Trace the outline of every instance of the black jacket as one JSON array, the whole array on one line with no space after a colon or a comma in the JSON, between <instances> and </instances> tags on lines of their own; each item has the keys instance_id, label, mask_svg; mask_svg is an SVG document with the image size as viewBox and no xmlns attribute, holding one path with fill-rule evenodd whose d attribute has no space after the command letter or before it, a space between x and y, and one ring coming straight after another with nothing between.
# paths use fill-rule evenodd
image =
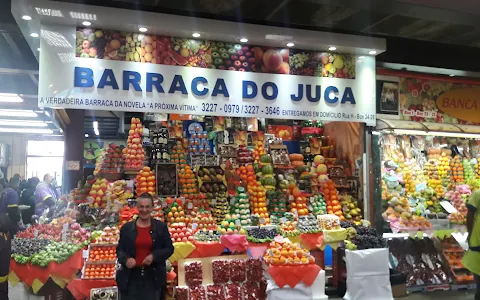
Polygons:
<instances>
[{"instance_id":1,"label":"black jacket","mask_svg":"<svg viewBox=\"0 0 480 300\"><path fill-rule=\"evenodd\" d=\"M10 264L11 246L11 240L16 232L16 227L14 224L6 214L0 214L0 277L8 275L9 271Z\"/></svg>"},{"instance_id":2,"label":"black jacket","mask_svg":"<svg viewBox=\"0 0 480 300\"><path fill-rule=\"evenodd\" d=\"M151 229L153 262L151 266L153 269L155 287L159 289L164 287L166 283L166 260L173 254L174 250L168 228L166 224L157 220L153 219ZM136 226L136 221L132 221L125 224L121 229L119 242L117 248L117 258L121 268L117 272L116 277L117 285L120 291L126 291L128 287L128 283L130 275L130 270L126 266L126 262L128 258L135 258L135 244L138 233Z\"/></svg>"}]
</instances>

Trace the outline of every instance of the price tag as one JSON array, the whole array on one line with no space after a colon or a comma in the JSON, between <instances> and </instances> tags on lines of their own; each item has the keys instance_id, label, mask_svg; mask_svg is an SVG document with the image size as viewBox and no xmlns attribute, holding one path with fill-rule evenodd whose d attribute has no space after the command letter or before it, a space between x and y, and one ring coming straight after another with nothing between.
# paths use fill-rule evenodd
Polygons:
<instances>
[{"instance_id":1,"label":"price tag","mask_svg":"<svg viewBox=\"0 0 480 300\"><path fill-rule=\"evenodd\" d=\"M294 213L294 217L297 218L298 218L298 211L295 210Z\"/></svg>"},{"instance_id":2,"label":"price tag","mask_svg":"<svg viewBox=\"0 0 480 300\"><path fill-rule=\"evenodd\" d=\"M34 231L34 236L35 238L38 237L38 231L36 228Z\"/></svg>"},{"instance_id":3,"label":"price tag","mask_svg":"<svg viewBox=\"0 0 480 300\"><path fill-rule=\"evenodd\" d=\"M62 241L65 242L66 242L67 238L67 234L64 230L64 232L62 232Z\"/></svg>"},{"instance_id":4,"label":"price tag","mask_svg":"<svg viewBox=\"0 0 480 300\"><path fill-rule=\"evenodd\" d=\"M289 196L288 200L291 201L295 200L294 199L293 195L289 195Z\"/></svg>"},{"instance_id":5,"label":"price tag","mask_svg":"<svg viewBox=\"0 0 480 300\"><path fill-rule=\"evenodd\" d=\"M311 198L310 196L310 201L313 202L315 198L312 196Z\"/></svg>"},{"instance_id":6,"label":"price tag","mask_svg":"<svg viewBox=\"0 0 480 300\"><path fill-rule=\"evenodd\" d=\"M287 221L286 217L282 217L281 220L281 222L285 224Z\"/></svg>"},{"instance_id":7,"label":"price tag","mask_svg":"<svg viewBox=\"0 0 480 300\"><path fill-rule=\"evenodd\" d=\"M63 224L62 230L65 231L67 231L69 227L69 225L67 224Z\"/></svg>"},{"instance_id":8,"label":"price tag","mask_svg":"<svg viewBox=\"0 0 480 300\"><path fill-rule=\"evenodd\" d=\"M234 205L236 200L233 196L230 200L230 205Z\"/></svg>"},{"instance_id":9,"label":"price tag","mask_svg":"<svg viewBox=\"0 0 480 300\"><path fill-rule=\"evenodd\" d=\"M270 199L267 198L266 201L266 202L267 207L270 203Z\"/></svg>"},{"instance_id":10,"label":"price tag","mask_svg":"<svg viewBox=\"0 0 480 300\"><path fill-rule=\"evenodd\" d=\"M313 207L310 205L308 207L307 205L307 209L310 211L313 211Z\"/></svg>"},{"instance_id":11,"label":"price tag","mask_svg":"<svg viewBox=\"0 0 480 300\"><path fill-rule=\"evenodd\" d=\"M187 204L187 208L189 209L193 209L193 204L194 203L190 202Z\"/></svg>"},{"instance_id":12,"label":"price tag","mask_svg":"<svg viewBox=\"0 0 480 300\"><path fill-rule=\"evenodd\" d=\"M168 205L165 200L164 202L163 200L162 204L162 208L166 208Z\"/></svg>"},{"instance_id":13,"label":"price tag","mask_svg":"<svg viewBox=\"0 0 480 300\"><path fill-rule=\"evenodd\" d=\"M259 223L261 224L265 224L266 222L265 217L264 219L263 217L259 219Z\"/></svg>"},{"instance_id":14,"label":"price tag","mask_svg":"<svg viewBox=\"0 0 480 300\"><path fill-rule=\"evenodd\" d=\"M89 255L89 250L83 250L82 254L82 258L87 259L88 259Z\"/></svg>"},{"instance_id":15,"label":"price tag","mask_svg":"<svg viewBox=\"0 0 480 300\"><path fill-rule=\"evenodd\" d=\"M185 203L185 198L183 197L181 197L182 205L186 204Z\"/></svg>"},{"instance_id":16,"label":"price tag","mask_svg":"<svg viewBox=\"0 0 480 300\"><path fill-rule=\"evenodd\" d=\"M237 226L241 226L241 221L238 219L235 220L235 225Z\"/></svg>"},{"instance_id":17,"label":"price tag","mask_svg":"<svg viewBox=\"0 0 480 300\"><path fill-rule=\"evenodd\" d=\"M197 229L198 225L197 223L192 223L192 229L195 230Z\"/></svg>"},{"instance_id":18,"label":"price tag","mask_svg":"<svg viewBox=\"0 0 480 300\"><path fill-rule=\"evenodd\" d=\"M217 201L217 199L212 199L211 203L213 204L211 205L216 205Z\"/></svg>"}]
</instances>

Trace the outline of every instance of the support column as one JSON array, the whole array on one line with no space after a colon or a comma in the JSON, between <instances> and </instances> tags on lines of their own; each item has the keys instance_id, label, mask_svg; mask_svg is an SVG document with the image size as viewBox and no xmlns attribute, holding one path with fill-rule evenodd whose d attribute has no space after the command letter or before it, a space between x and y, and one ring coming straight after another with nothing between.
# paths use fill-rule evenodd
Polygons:
<instances>
[{"instance_id":1,"label":"support column","mask_svg":"<svg viewBox=\"0 0 480 300\"><path fill-rule=\"evenodd\" d=\"M70 120L70 124L66 126L65 135L65 149L64 158L63 179L62 188L64 193L68 193L72 189L76 188L79 180L82 180L83 172L83 154L84 132L84 126L85 110L80 110L66 110ZM79 170L67 170L67 161L77 161L81 164Z\"/></svg>"}]
</instances>

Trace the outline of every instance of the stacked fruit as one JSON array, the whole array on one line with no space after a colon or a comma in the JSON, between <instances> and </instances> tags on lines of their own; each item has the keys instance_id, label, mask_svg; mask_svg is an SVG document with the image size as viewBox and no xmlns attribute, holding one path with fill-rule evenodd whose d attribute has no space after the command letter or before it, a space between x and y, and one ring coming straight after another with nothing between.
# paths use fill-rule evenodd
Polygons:
<instances>
[{"instance_id":1,"label":"stacked fruit","mask_svg":"<svg viewBox=\"0 0 480 300\"><path fill-rule=\"evenodd\" d=\"M259 162L265 163L271 163L271 157L269 162L268 161L262 162L261 156L266 155L266 154L263 142L262 141L258 141L255 145L255 147L253 153L254 162L257 163L261 163ZM265 160L266 158L262 159Z\"/></svg>"},{"instance_id":2,"label":"stacked fruit","mask_svg":"<svg viewBox=\"0 0 480 300\"><path fill-rule=\"evenodd\" d=\"M155 185L156 181L155 176L150 168L151 167L146 166L140 171L136 177L136 193L137 197L144 193L150 193L151 195L155 194Z\"/></svg>"},{"instance_id":3,"label":"stacked fruit","mask_svg":"<svg viewBox=\"0 0 480 300\"><path fill-rule=\"evenodd\" d=\"M409 203L407 198L401 196L397 193L395 193L392 198L388 202L388 206L387 210L383 214L383 218L392 222L397 222L401 218L409 220L412 216L410 212L410 208Z\"/></svg>"},{"instance_id":4,"label":"stacked fruit","mask_svg":"<svg viewBox=\"0 0 480 300\"><path fill-rule=\"evenodd\" d=\"M126 190L127 181L123 180L118 180L114 182L112 186L109 190L109 199L112 201L117 201L121 203L123 207L127 204L128 200L134 196L131 192L132 191Z\"/></svg>"},{"instance_id":5,"label":"stacked fruit","mask_svg":"<svg viewBox=\"0 0 480 300\"><path fill-rule=\"evenodd\" d=\"M310 255L308 250L301 248L299 244L289 242L287 239L275 239L269 246L266 253L263 257L264 260L267 264L272 265L311 264L315 263L314 256Z\"/></svg>"},{"instance_id":6,"label":"stacked fruit","mask_svg":"<svg viewBox=\"0 0 480 300\"><path fill-rule=\"evenodd\" d=\"M195 233L194 238L195 241L204 242L219 242L220 240L220 234L217 230L213 230L201 229Z\"/></svg>"},{"instance_id":7,"label":"stacked fruit","mask_svg":"<svg viewBox=\"0 0 480 300\"><path fill-rule=\"evenodd\" d=\"M312 209L312 214L316 216L319 215L326 214L327 210L326 204L322 196L323 195L315 195L312 197L310 197L310 205Z\"/></svg>"},{"instance_id":8,"label":"stacked fruit","mask_svg":"<svg viewBox=\"0 0 480 300\"><path fill-rule=\"evenodd\" d=\"M107 179L103 178L97 178L92 186L88 196L92 198L93 200L93 207L98 208L105 208L106 204L106 193L108 185Z\"/></svg>"},{"instance_id":9,"label":"stacked fruit","mask_svg":"<svg viewBox=\"0 0 480 300\"><path fill-rule=\"evenodd\" d=\"M122 171L123 166L124 162L122 156L122 152L121 148L117 145L113 143L110 143L107 148L100 166L99 171L99 172L104 173L121 173Z\"/></svg>"},{"instance_id":10,"label":"stacked fruit","mask_svg":"<svg viewBox=\"0 0 480 300\"><path fill-rule=\"evenodd\" d=\"M269 211L272 216L280 217L281 219L287 210L287 204L288 200L287 195L286 193L279 190L274 191L272 190L267 190L267 198L269 201Z\"/></svg>"},{"instance_id":11,"label":"stacked fruit","mask_svg":"<svg viewBox=\"0 0 480 300\"><path fill-rule=\"evenodd\" d=\"M171 155L171 161L177 163L175 164L179 164L181 168L186 166L186 151L181 141L177 141L175 145L173 147Z\"/></svg>"},{"instance_id":12,"label":"stacked fruit","mask_svg":"<svg viewBox=\"0 0 480 300\"><path fill-rule=\"evenodd\" d=\"M193 230L195 232L202 229L209 230L213 230L217 229L217 225L215 221L215 219L209 211L201 210L198 213L192 212L192 218L190 222L190 226Z\"/></svg>"},{"instance_id":13,"label":"stacked fruit","mask_svg":"<svg viewBox=\"0 0 480 300\"><path fill-rule=\"evenodd\" d=\"M115 270L116 266L114 262L110 264L89 264L85 265L83 275L83 279L111 279L115 278Z\"/></svg>"},{"instance_id":14,"label":"stacked fruit","mask_svg":"<svg viewBox=\"0 0 480 300\"><path fill-rule=\"evenodd\" d=\"M302 233L317 233L321 231L317 218L314 215L310 214L308 215L299 217L297 225L297 230L299 230L301 234Z\"/></svg>"},{"instance_id":15,"label":"stacked fruit","mask_svg":"<svg viewBox=\"0 0 480 300\"><path fill-rule=\"evenodd\" d=\"M143 166L145 156L142 144L143 126L139 118L131 118L131 127L129 131L129 135L127 141L127 148L123 148L123 153L125 157L125 169L134 170L140 170Z\"/></svg>"},{"instance_id":16,"label":"stacked fruit","mask_svg":"<svg viewBox=\"0 0 480 300\"><path fill-rule=\"evenodd\" d=\"M309 212L307 208L307 199L305 196L301 195L294 197L294 201L290 202L290 211L293 213L297 212L298 216L304 216L309 214Z\"/></svg>"},{"instance_id":17,"label":"stacked fruit","mask_svg":"<svg viewBox=\"0 0 480 300\"><path fill-rule=\"evenodd\" d=\"M248 194L246 193L244 188L242 187L237 187L236 191L235 200L232 206L231 210L233 214L234 215L239 217L240 222L242 226L249 225L250 221L250 202Z\"/></svg>"},{"instance_id":18,"label":"stacked fruit","mask_svg":"<svg viewBox=\"0 0 480 300\"><path fill-rule=\"evenodd\" d=\"M120 232L118 228L114 227L108 227L108 226L104 228L100 234L100 235L95 238L95 243L98 244L117 244L119 239Z\"/></svg>"},{"instance_id":19,"label":"stacked fruit","mask_svg":"<svg viewBox=\"0 0 480 300\"><path fill-rule=\"evenodd\" d=\"M438 160L438 171L439 175L442 180L449 180L450 178L451 173L450 162L450 157L445 154L447 153L443 152Z\"/></svg>"},{"instance_id":20,"label":"stacked fruit","mask_svg":"<svg viewBox=\"0 0 480 300\"><path fill-rule=\"evenodd\" d=\"M97 246L93 244L89 246L88 257L87 261L91 262L108 261L115 261L116 259L116 247L114 246Z\"/></svg>"},{"instance_id":21,"label":"stacked fruit","mask_svg":"<svg viewBox=\"0 0 480 300\"><path fill-rule=\"evenodd\" d=\"M186 165L184 168L180 169L179 175L180 191L181 195L185 196L195 194L197 194L197 190L195 182L195 175L193 171L190 167L190 166Z\"/></svg>"},{"instance_id":22,"label":"stacked fruit","mask_svg":"<svg viewBox=\"0 0 480 300\"><path fill-rule=\"evenodd\" d=\"M327 207L327 213L329 214L333 214L339 217L341 219L339 220L344 220L344 215L343 217L342 209L339 202L338 192L332 180L330 178L327 183L323 185L322 189L326 203Z\"/></svg>"},{"instance_id":23,"label":"stacked fruit","mask_svg":"<svg viewBox=\"0 0 480 300\"><path fill-rule=\"evenodd\" d=\"M217 230L222 234L236 234L238 233L243 234L245 233L243 229L241 229L241 226L239 221L238 220L238 216L228 214L228 215L225 216L225 220L219 225L218 224Z\"/></svg>"},{"instance_id":24,"label":"stacked fruit","mask_svg":"<svg viewBox=\"0 0 480 300\"><path fill-rule=\"evenodd\" d=\"M252 213L257 215L265 220L265 224L269 223L269 218L266 200L266 189L262 186L260 182L255 182L248 183L248 192L250 196L250 204L252 208Z\"/></svg>"},{"instance_id":25,"label":"stacked fruit","mask_svg":"<svg viewBox=\"0 0 480 300\"><path fill-rule=\"evenodd\" d=\"M268 190L275 190L277 182L275 178L274 177L274 172L273 165L270 163L261 163L263 164L262 171L262 185ZM268 160L263 157L269 157L271 162L271 160L270 156L264 155L263 155L261 159L266 160Z\"/></svg>"},{"instance_id":26,"label":"stacked fruit","mask_svg":"<svg viewBox=\"0 0 480 300\"><path fill-rule=\"evenodd\" d=\"M216 201L216 202L213 206L213 216L217 224L221 223L229 212L230 210L229 204L226 196L224 195L222 196L217 196Z\"/></svg>"},{"instance_id":27,"label":"stacked fruit","mask_svg":"<svg viewBox=\"0 0 480 300\"><path fill-rule=\"evenodd\" d=\"M187 228L185 223L171 223L173 224L169 224L169 232L173 243L178 242L183 242L192 241L194 240L192 231L191 230Z\"/></svg>"},{"instance_id":28,"label":"stacked fruit","mask_svg":"<svg viewBox=\"0 0 480 300\"><path fill-rule=\"evenodd\" d=\"M469 160L465 158L464 158L462 162L464 171L465 181L467 182L472 179L475 178L475 175L471 164Z\"/></svg>"},{"instance_id":29,"label":"stacked fruit","mask_svg":"<svg viewBox=\"0 0 480 300\"><path fill-rule=\"evenodd\" d=\"M410 169L408 166L405 166L402 171L405 185L405 190L408 195L413 194L416 190L415 182L414 182L411 170ZM438 179L438 177L434 179L431 179L435 181L431 183L435 186L442 182Z\"/></svg>"},{"instance_id":30,"label":"stacked fruit","mask_svg":"<svg viewBox=\"0 0 480 300\"><path fill-rule=\"evenodd\" d=\"M189 215L185 212L185 210L182 205L182 201L177 199L168 207L166 209L168 224L179 223L188 225L191 221L191 219Z\"/></svg>"},{"instance_id":31,"label":"stacked fruit","mask_svg":"<svg viewBox=\"0 0 480 300\"><path fill-rule=\"evenodd\" d=\"M351 222L355 223L357 225L361 225L362 215L361 210L358 206L358 201L355 199L350 195L344 195L340 196L340 202L345 220Z\"/></svg>"},{"instance_id":32,"label":"stacked fruit","mask_svg":"<svg viewBox=\"0 0 480 300\"><path fill-rule=\"evenodd\" d=\"M150 35L131 33L127 33L125 38L127 43L125 44L126 50L126 61L148 63L157 64L156 56L157 58L156 41L156 35Z\"/></svg>"},{"instance_id":33,"label":"stacked fruit","mask_svg":"<svg viewBox=\"0 0 480 300\"><path fill-rule=\"evenodd\" d=\"M299 235L301 233L297 230L296 225L297 227L297 222L293 222L287 221L285 223L281 223L280 227L280 231L283 237L294 237Z\"/></svg>"},{"instance_id":34,"label":"stacked fruit","mask_svg":"<svg viewBox=\"0 0 480 300\"><path fill-rule=\"evenodd\" d=\"M466 200L471 193L470 189L466 187L468 186L462 185L458 185L460 186L457 186L455 191L448 191L445 195L445 199L449 200L453 206L457 209L457 211L465 215L465 217L467 213Z\"/></svg>"},{"instance_id":35,"label":"stacked fruit","mask_svg":"<svg viewBox=\"0 0 480 300\"><path fill-rule=\"evenodd\" d=\"M465 182L464 177L464 169L462 164L461 159L459 155L456 155L451 162L450 165L452 169L452 173L453 181L457 183L463 183Z\"/></svg>"},{"instance_id":36,"label":"stacked fruit","mask_svg":"<svg viewBox=\"0 0 480 300\"><path fill-rule=\"evenodd\" d=\"M246 166L241 166L237 169L237 173L240 177L242 181L248 185L256 182L256 176L254 171L254 167L250 164Z\"/></svg>"},{"instance_id":37,"label":"stacked fruit","mask_svg":"<svg viewBox=\"0 0 480 300\"><path fill-rule=\"evenodd\" d=\"M246 145L240 145L238 146L237 157L237 162L238 164L244 166L242 165L250 164L254 162L254 160L252 156L252 152L248 149Z\"/></svg>"}]
</instances>

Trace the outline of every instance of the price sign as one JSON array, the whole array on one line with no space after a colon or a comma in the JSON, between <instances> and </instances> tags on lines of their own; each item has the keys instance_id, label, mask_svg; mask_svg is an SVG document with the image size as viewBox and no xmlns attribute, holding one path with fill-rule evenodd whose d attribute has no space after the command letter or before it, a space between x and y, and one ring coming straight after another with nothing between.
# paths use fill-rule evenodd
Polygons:
<instances>
[{"instance_id":1,"label":"price sign","mask_svg":"<svg viewBox=\"0 0 480 300\"><path fill-rule=\"evenodd\" d=\"M181 197L182 205L186 204L185 203L185 198L183 197Z\"/></svg>"},{"instance_id":2,"label":"price sign","mask_svg":"<svg viewBox=\"0 0 480 300\"><path fill-rule=\"evenodd\" d=\"M89 250L83 250L82 254L82 258L87 259L88 259L89 255Z\"/></svg>"},{"instance_id":3,"label":"price sign","mask_svg":"<svg viewBox=\"0 0 480 300\"><path fill-rule=\"evenodd\" d=\"M264 219L263 217L259 219L259 223L261 224L265 224L266 222L265 217Z\"/></svg>"},{"instance_id":4,"label":"price sign","mask_svg":"<svg viewBox=\"0 0 480 300\"><path fill-rule=\"evenodd\" d=\"M216 205L217 201L216 199L212 199L211 203L213 204L211 205Z\"/></svg>"},{"instance_id":5,"label":"price sign","mask_svg":"<svg viewBox=\"0 0 480 300\"><path fill-rule=\"evenodd\" d=\"M234 205L234 204L236 200L233 196L230 200L230 205Z\"/></svg>"},{"instance_id":6,"label":"price sign","mask_svg":"<svg viewBox=\"0 0 480 300\"><path fill-rule=\"evenodd\" d=\"M241 222L238 218L236 221L235 219L235 225L237 226L241 226Z\"/></svg>"},{"instance_id":7,"label":"price sign","mask_svg":"<svg viewBox=\"0 0 480 300\"><path fill-rule=\"evenodd\" d=\"M38 237L38 231L36 228L34 231L34 236L35 238Z\"/></svg>"},{"instance_id":8,"label":"price sign","mask_svg":"<svg viewBox=\"0 0 480 300\"><path fill-rule=\"evenodd\" d=\"M310 196L310 201L313 202L315 198L312 196L311 198Z\"/></svg>"},{"instance_id":9,"label":"price sign","mask_svg":"<svg viewBox=\"0 0 480 300\"><path fill-rule=\"evenodd\" d=\"M162 208L166 208L168 205L165 200L164 202L163 200L162 204Z\"/></svg>"},{"instance_id":10,"label":"price sign","mask_svg":"<svg viewBox=\"0 0 480 300\"><path fill-rule=\"evenodd\" d=\"M63 224L62 230L65 231L67 231L69 227L69 225L67 224Z\"/></svg>"},{"instance_id":11,"label":"price sign","mask_svg":"<svg viewBox=\"0 0 480 300\"><path fill-rule=\"evenodd\" d=\"M289 195L289 196L288 200L291 201L295 200L294 199L293 195Z\"/></svg>"},{"instance_id":12,"label":"price sign","mask_svg":"<svg viewBox=\"0 0 480 300\"><path fill-rule=\"evenodd\" d=\"M287 221L286 217L282 217L281 220L281 222L285 224Z\"/></svg>"},{"instance_id":13,"label":"price sign","mask_svg":"<svg viewBox=\"0 0 480 300\"><path fill-rule=\"evenodd\" d=\"M194 203L190 202L187 204L187 208L189 209L193 209L193 204Z\"/></svg>"},{"instance_id":14,"label":"price sign","mask_svg":"<svg viewBox=\"0 0 480 300\"><path fill-rule=\"evenodd\" d=\"M197 223L192 223L192 229L195 230L197 229L198 225Z\"/></svg>"}]
</instances>

